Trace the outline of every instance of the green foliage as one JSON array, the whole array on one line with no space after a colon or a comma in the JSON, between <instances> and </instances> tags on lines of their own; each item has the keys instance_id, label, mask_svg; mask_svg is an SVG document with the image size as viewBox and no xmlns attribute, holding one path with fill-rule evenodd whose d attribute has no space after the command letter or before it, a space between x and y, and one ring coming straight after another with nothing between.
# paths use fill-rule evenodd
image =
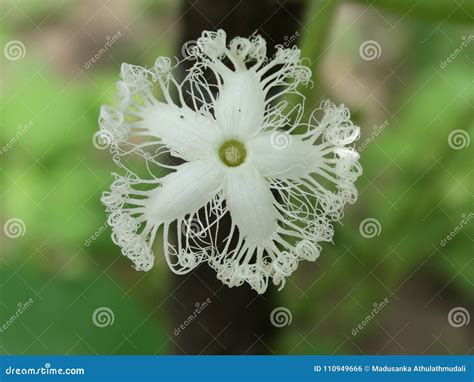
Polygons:
<instances>
[{"instance_id":1,"label":"green foliage","mask_svg":"<svg viewBox=\"0 0 474 382\"><path fill-rule=\"evenodd\" d=\"M2 309L0 313L0 324L8 323L7 329L0 333L1 344L0 354L152 354L165 351L162 347L166 340L160 321L153 322L145 319L147 313L134 296L125 294L121 287L100 269L89 270L76 275L63 275L56 277L46 270L16 263L10 263L10 269L22 269L18 274L8 274L6 268L0 269L0 278L3 283L2 288L12 292L2 295ZM16 314L19 304L23 305L17 318L12 320L11 316ZM111 310L112 316L102 313L105 307ZM33 301L25 308L28 301Z\"/></svg>"},{"instance_id":2,"label":"green foliage","mask_svg":"<svg viewBox=\"0 0 474 382\"><path fill-rule=\"evenodd\" d=\"M92 137L97 128L98 111L101 104L110 101L116 74L96 78L93 90L87 84L68 86L63 79L43 69L31 77L31 68L35 66L34 61L15 62L15 70L6 82L9 92L4 95L1 146L10 145L8 150L2 156L2 202L5 216L19 218L25 223L26 235L2 243L2 262L0 266L0 325L4 325L16 313L17 305L31 298L35 301L8 329L0 333L0 353L48 354L68 352L72 354L148 354L165 351L166 336L162 328L164 319L144 319L150 312L145 301L147 285L154 285L155 271L130 294L126 291L133 287L140 275L131 279L123 278L114 265L120 258L120 250L111 243L109 228L105 224L105 212L99 200L101 193L110 186L112 165L108 152L97 150L92 143ZM113 311L115 320L113 325L103 328L94 325L92 320L93 310L105 306Z\"/></svg>"},{"instance_id":3,"label":"green foliage","mask_svg":"<svg viewBox=\"0 0 474 382\"><path fill-rule=\"evenodd\" d=\"M474 0L467 0L462 2L441 0L420 0L416 1L408 0L350 0L363 4L370 4L375 7L401 15L407 15L417 20L425 20L433 22L447 21L468 23L472 24L474 17Z\"/></svg>"}]
</instances>

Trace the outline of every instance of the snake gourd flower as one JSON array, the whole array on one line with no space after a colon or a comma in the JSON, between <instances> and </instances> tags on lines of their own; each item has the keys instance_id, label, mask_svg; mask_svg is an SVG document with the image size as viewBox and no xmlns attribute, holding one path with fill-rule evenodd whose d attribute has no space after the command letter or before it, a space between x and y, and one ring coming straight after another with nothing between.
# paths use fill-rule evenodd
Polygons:
<instances>
[{"instance_id":1,"label":"snake gourd flower","mask_svg":"<svg viewBox=\"0 0 474 382\"><path fill-rule=\"evenodd\" d=\"M246 38L237 37L227 43L225 31L205 32L188 51L188 59L194 63L179 82L172 73L178 69L169 58L159 57L151 69L123 63L114 106L103 106L99 117L100 135L108 139L114 160L121 170L101 200L105 204L113 240L139 271L149 271L154 263L153 242L161 243L160 251L173 272L183 275L203 262L215 269L218 279L230 287L247 283L259 293L264 293L270 281L282 287L301 261L314 261L320 256L321 242L332 242L334 222L342 219L344 204L356 202L357 192L354 183L362 171L358 154L351 145L359 138L359 128L351 122L348 109L325 100L313 111L305 111L304 98L297 88L310 84L311 70L302 63L299 49L277 46L275 56L267 58L266 40L257 35ZM131 156L143 158L145 176L131 167ZM292 107L285 99L295 95L299 103Z\"/></svg>"}]
</instances>

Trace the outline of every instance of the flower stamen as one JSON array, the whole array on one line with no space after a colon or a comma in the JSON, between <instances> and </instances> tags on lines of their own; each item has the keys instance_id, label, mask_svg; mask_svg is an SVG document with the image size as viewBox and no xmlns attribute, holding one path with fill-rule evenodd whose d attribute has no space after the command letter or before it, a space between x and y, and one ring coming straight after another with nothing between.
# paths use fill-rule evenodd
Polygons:
<instances>
[{"instance_id":1,"label":"flower stamen","mask_svg":"<svg viewBox=\"0 0 474 382\"><path fill-rule=\"evenodd\" d=\"M230 140L223 143L219 149L219 156L221 160L226 166L231 167L236 167L241 165L245 160L247 153L246 149L243 143L236 140Z\"/></svg>"}]
</instances>

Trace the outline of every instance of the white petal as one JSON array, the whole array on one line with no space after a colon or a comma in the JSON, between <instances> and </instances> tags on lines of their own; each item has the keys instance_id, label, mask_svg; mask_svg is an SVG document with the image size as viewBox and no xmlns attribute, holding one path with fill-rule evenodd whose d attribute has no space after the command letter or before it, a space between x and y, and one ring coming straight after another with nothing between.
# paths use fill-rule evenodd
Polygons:
<instances>
[{"instance_id":1,"label":"white petal","mask_svg":"<svg viewBox=\"0 0 474 382\"><path fill-rule=\"evenodd\" d=\"M238 37L234 38L229 44L229 48L226 47L226 34L222 29L215 32L204 31L202 35L197 42L198 49L194 49L196 59L205 63L204 66L214 74L219 91L214 106L214 114L222 130L227 134L227 138L244 138L256 134L261 130L264 117L266 95L263 88L262 75L255 73L265 60L266 50L266 41L260 36L253 36L249 39ZM232 69L222 60L226 57L232 64ZM254 63L249 70L248 67L249 63Z\"/></svg>"},{"instance_id":2,"label":"white petal","mask_svg":"<svg viewBox=\"0 0 474 382\"><path fill-rule=\"evenodd\" d=\"M309 173L316 168L321 162L320 150L309 141L304 141L299 135L291 135L286 132L276 131L272 133L265 133L261 134L247 143L251 164L258 168L264 176L296 179Z\"/></svg>"},{"instance_id":3,"label":"white petal","mask_svg":"<svg viewBox=\"0 0 474 382\"><path fill-rule=\"evenodd\" d=\"M233 223L237 226L239 232L247 241L248 245L261 245L264 241L269 239L277 231L278 227L277 221L278 215L274 206L275 200L270 190L269 185L256 169L248 165L234 168L226 174L226 178L224 186L224 193L229 211L231 215Z\"/></svg>"},{"instance_id":4,"label":"white petal","mask_svg":"<svg viewBox=\"0 0 474 382\"><path fill-rule=\"evenodd\" d=\"M156 61L153 71L137 66L123 64L121 70L122 81L119 81L116 96L116 108L107 107L102 109L99 121L103 131L112 137L112 144L122 147L121 155L132 151L143 156L149 161L151 157L156 160L158 153L163 153L163 147L173 154L186 160L190 160L208 157L219 130L213 116L210 112L192 110L184 99L184 86L188 88L193 76L188 75L182 83L178 83L171 73L171 62L169 58L159 57ZM194 106L196 106L195 94L191 92L190 97ZM204 82L201 86L208 85Z\"/></svg>"},{"instance_id":5,"label":"white petal","mask_svg":"<svg viewBox=\"0 0 474 382\"><path fill-rule=\"evenodd\" d=\"M144 193L134 188L140 185L140 180L116 175L116 179L112 184L110 192L105 192L101 199L107 209L107 213L108 217L107 221L112 230L112 240L121 247L122 253L126 256L133 262L136 269L146 271L152 268L154 261L152 249L154 238L158 229L158 225L153 222L147 222L143 217Z\"/></svg>"},{"instance_id":6,"label":"white petal","mask_svg":"<svg viewBox=\"0 0 474 382\"><path fill-rule=\"evenodd\" d=\"M242 69L235 72L231 71L223 76L223 85L219 92L218 98L215 104L215 113L216 119L220 126L229 136L234 137L246 138L259 132L263 121L265 108L265 96L260 79L253 70Z\"/></svg>"},{"instance_id":7,"label":"white petal","mask_svg":"<svg viewBox=\"0 0 474 382\"><path fill-rule=\"evenodd\" d=\"M186 215L194 213L212 199L215 194L222 186L222 170L211 160L196 160L198 161L189 162L179 166L178 170L161 179L162 186L153 191L148 201L146 208L146 214L148 218L160 221L160 222L169 223Z\"/></svg>"},{"instance_id":8,"label":"white petal","mask_svg":"<svg viewBox=\"0 0 474 382\"><path fill-rule=\"evenodd\" d=\"M204 116L187 108L183 108L173 105L161 103L157 103L143 111L143 120L140 125L147 130L149 134L160 139L161 142L171 149L173 154L186 160L190 160L209 157L214 151L215 142L218 137L218 131L214 121L209 117Z\"/></svg>"}]
</instances>

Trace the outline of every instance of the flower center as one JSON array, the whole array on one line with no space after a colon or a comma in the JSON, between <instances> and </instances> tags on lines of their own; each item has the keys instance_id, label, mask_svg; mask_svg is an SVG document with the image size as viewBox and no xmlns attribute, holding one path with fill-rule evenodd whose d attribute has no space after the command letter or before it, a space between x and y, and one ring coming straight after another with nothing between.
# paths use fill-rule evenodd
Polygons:
<instances>
[{"instance_id":1,"label":"flower center","mask_svg":"<svg viewBox=\"0 0 474 382\"><path fill-rule=\"evenodd\" d=\"M245 160L247 153L244 144L236 140L230 140L223 143L219 149L219 156L221 160L226 166L231 167L236 167L242 164Z\"/></svg>"}]
</instances>

